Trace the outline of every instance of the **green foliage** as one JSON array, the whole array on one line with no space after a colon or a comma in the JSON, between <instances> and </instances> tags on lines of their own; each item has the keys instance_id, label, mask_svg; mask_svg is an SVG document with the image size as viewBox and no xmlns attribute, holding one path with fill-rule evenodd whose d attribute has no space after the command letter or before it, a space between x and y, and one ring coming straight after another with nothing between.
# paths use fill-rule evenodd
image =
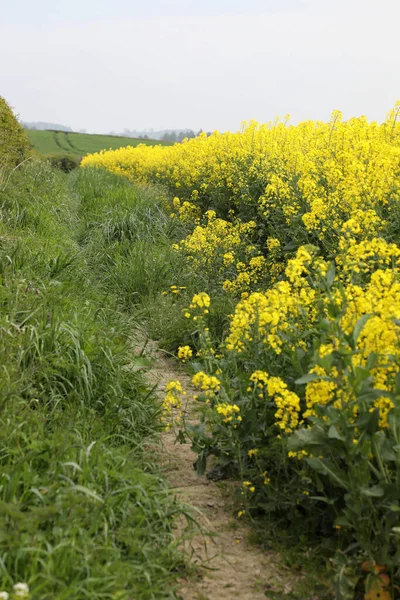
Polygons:
<instances>
[{"instance_id":1,"label":"green foliage","mask_svg":"<svg viewBox=\"0 0 400 600\"><path fill-rule=\"evenodd\" d=\"M174 598L175 573L182 563L173 538L173 519L180 510L154 466L147 458L143 443L159 429L159 407L139 372L143 366L131 349L132 318L119 309L118 295L123 291L109 285L106 267L95 262L96 244L101 241L101 257L112 237L103 233L113 228L107 222L106 199L95 225L84 220L92 218L80 204L80 185L70 190L64 173L52 169L47 161L30 161L15 173L6 190L0 191L1 218L0 223L0 435L2 451L0 458L0 590L11 590L14 584L21 581L29 584L32 600L120 598L146 600ZM83 230L86 243L79 245L76 235Z\"/></svg>"},{"instance_id":2,"label":"green foliage","mask_svg":"<svg viewBox=\"0 0 400 600\"><path fill-rule=\"evenodd\" d=\"M348 351L348 335L342 330L342 313L326 324L326 334L337 341L337 350L324 359L317 359L317 364L329 364L330 370L338 375L326 379L337 385L346 380L347 394L353 399L345 405L320 403L309 427L298 429L288 441L289 451L307 451L306 463L313 473L312 479L316 490L323 494L322 501L330 501L334 517L334 525L339 532L339 545L343 564L354 565L355 582L360 576L359 564L366 560L371 564L384 565L393 583L400 579L400 547L399 543L400 505L400 387L392 391L375 389L371 375L371 371L379 356L369 355L368 368L354 367L353 360L358 351L356 347L357 340L371 315L362 316L354 327L351 337L354 349L353 354ZM380 399L392 402L393 407L387 417L387 425L382 425L382 418L376 404ZM336 573L336 584L339 585L341 570ZM338 594L337 598L346 598L343 594Z\"/></svg>"},{"instance_id":3,"label":"green foliage","mask_svg":"<svg viewBox=\"0 0 400 600\"><path fill-rule=\"evenodd\" d=\"M18 122L6 100L0 96L0 172L5 169L14 167L20 163L28 156L29 150L29 142L25 133L21 126Z\"/></svg>"},{"instance_id":4,"label":"green foliage","mask_svg":"<svg viewBox=\"0 0 400 600\"><path fill-rule=\"evenodd\" d=\"M55 154L51 155L46 156L54 168L61 169L64 173L68 173L79 166L80 162L80 157L70 154Z\"/></svg>"},{"instance_id":5,"label":"green foliage","mask_svg":"<svg viewBox=\"0 0 400 600\"><path fill-rule=\"evenodd\" d=\"M83 201L80 208L84 225L80 233L81 243L86 245L87 254L92 265L101 274L103 285L111 291L118 289L120 302L123 307L133 309L147 324L150 334L156 339L163 339L171 347L176 346L183 328L189 325L183 316L182 309L187 300L185 293L172 308L162 293L176 282L190 277L184 261L172 248L172 240L177 239L182 232L178 222L171 220L166 211L166 206L161 194L138 188L125 179L99 169L83 169L76 173L75 185ZM168 319L161 318L161 313L165 316L166 309L169 315Z\"/></svg>"}]
</instances>

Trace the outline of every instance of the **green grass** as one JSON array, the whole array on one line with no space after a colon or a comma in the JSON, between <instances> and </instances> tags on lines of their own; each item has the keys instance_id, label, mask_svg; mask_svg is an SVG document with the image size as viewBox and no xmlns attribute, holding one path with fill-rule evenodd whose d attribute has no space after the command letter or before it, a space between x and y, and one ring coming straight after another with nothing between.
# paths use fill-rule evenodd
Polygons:
<instances>
[{"instance_id":1,"label":"green grass","mask_svg":"<svg viewBox=\"0 0 400 600\"><path fill-rule=\"evenodd\" d=\"M161 245L170 225L151 193L129 186L125 180L93 172L75 172L69 177L51 169L47 162L30 162L14 173L7 188L0 192L0 591L9 591L18 580L29 583L32 600L98 600L102 599L149 600L175 598L174 583L183 563L173 537L174 517L182 513L144 448L160 427L159 406L140 373L145 361L132 352L132 334L135 324L130 313L122 309L128 298L152 294L143 269L124 266L122 256L134 256L127 246L139 247L150 230ZM130 274L133 281L123 280Z\"/></svg>"},{"instance_id":2,"label":"green grass","mask_svg":"<svg viewBox=\"0 0 400 600\"><path fill-rule=\"evenodd\" d=\"M178 346L193 343L193 333L191 323L184 315L194 294L203 291L213 294L214 280L199 272L195 274L183 255L173 250L172 245L186 236L186 229L179 220L170 218L171 209L166 205L165 192L154 187L144 189L133 184L127 179L98 168L77 169L71 176L76 190L81 199L80 207L82 227L80 234L82 242L87 244L87 255L95 272L101 273L102 285L111 291L117 289L120 306L134 314L143 322L151 338L159 341L164 348L176 353ZM222 338L228 326L227 313L234 308L233 301L226 297L213 297L213 312L209 323L211 333ZM169 292L172 285L184 286L178 295Z\"/></svg>"},{"instance_id":3,"label":"green grass","mask_svg":"<svg viewBox=\"0 0 400 600\"><path fill-rule=\"evenodd\" d=\"M115 149L128 146L136 146L142 143L146 145L153 145L158 144L167 145L171 142L162 142L154 140L146 140L108 135L88 134L53 131L25 130L31 144L36 151L43 155L58 154L71 154L77 156L83 156L89 153L93 153L105 149Z\"/></svg>"},{"instance_id":4,"label":"green grass","mask_svg":"<svg viewBox=\"0 0 400 600\"><path fill-rule=\"evenodd\" d=\"M170 211L163 200L164 194L155 188L144 190L134 185L126 179L102 169L84 168L75 171L72 176L75 188L81 199L80 209L83 226L80 233L81 242L86 244L88 257L94 271L99 272L104 286L111 291L117 289L120 306L134 314L144 323L149 335L171 351L176 351L179 345L190 342L190 324L183 314L183 307L189 305L193 294L203 289L204 282L194 277L183 256L172 249L172 244L185 236L185 231L179 220L169 218ZM173 284L186 286L179 297L172 294L163 295ZM223 307L226 312L226 300Z\"/></svg>"},{"instance_id":5,"label":"green grass","mask_svg":"<svg viewBox=\"0 0 400 600\"><path fill-rule=\"evenodd\" d=\"M81 169L76 174L75 185L82 199L81 208L82 221L85 225L81 232L82 237L88 245L88 252L93 262L93 268L102 274L103 285L111 290L118 289L120 302L126 307L145 305L152 299L159 296L160 292L170 285L171 280L178 279L183 268L182 259L171 249L171 241L180 225L173 222L165 211L162 203L155 192L143 191L131 184L128 180L99 169Z\"/></svg>"}]
</instances>

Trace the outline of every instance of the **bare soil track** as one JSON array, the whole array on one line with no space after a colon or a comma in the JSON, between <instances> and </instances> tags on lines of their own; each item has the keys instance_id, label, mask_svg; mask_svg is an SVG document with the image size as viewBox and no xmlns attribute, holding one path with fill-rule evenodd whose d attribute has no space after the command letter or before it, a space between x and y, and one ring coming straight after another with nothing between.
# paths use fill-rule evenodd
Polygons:
<instances>
[{"instance_id":1,"label":"bare soil track","mask_svg":"<svg viewBox=\"0 0 400 600\"><path fill-rule=\"evenodd\" d=\"M264 600L270 598L268 591L282 594L282 598L293 589L294 581L293 574L285 567L277 554L265 551L247 541L249 530L227 512L221 487L216 483L196 474L193 466L196 456L191 450L190 444L175 443L176 433L172 431L163 433L162 438L162 467L180 501L192 507L194 517L199 523L203 532L190 537L184 544L184 549L191 561L196 567L197 577L191 577L181 581L180 594L182 600L229 600L235 598L242 600ZM190 396L196 393L191 387L190 378L169 358L160 351L155 343L147 344L146 353L154 359L153 366L147 374L149 383L156 385L161 398L165 387L170 379L180 379L189 399L186 410L185 418L190 421L193 417L193 405L190 401Z\"/></svg>"}]
</instances>

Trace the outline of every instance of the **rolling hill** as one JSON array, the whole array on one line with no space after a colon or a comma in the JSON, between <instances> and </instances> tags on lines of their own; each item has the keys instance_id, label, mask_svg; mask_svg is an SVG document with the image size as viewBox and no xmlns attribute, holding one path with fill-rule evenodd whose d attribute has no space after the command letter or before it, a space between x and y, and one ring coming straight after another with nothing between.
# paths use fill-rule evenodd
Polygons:
<instances>
[{"instance_id":1,"label":"rolling hill","mask_svg":"<svg viewBox=\"0 0 400 600\"><path fill-rule=\"evenodd\" d=\"M154 140L130 138L117 136L96 134L87 134L70 132L46 130L26 130L30 142L35 150L41 154L45 155L54 154L71 154L75 156L83 156L89 153L97 152L104 149L116 149L125 146L136 146L140 144L153 145L157 144L168 145L171 143Z\"/></svg>"}]
</instances>

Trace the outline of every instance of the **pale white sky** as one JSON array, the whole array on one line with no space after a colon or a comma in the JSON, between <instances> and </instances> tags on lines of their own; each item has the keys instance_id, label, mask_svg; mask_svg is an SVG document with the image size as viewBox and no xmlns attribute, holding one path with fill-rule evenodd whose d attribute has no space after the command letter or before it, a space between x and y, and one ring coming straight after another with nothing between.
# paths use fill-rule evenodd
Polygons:
<instances>
[{"instance_id":1,"label":"pale white sky","mask_svg":"<svg viewBox=\"0 0 400 600\"><path fill-rule=\"evenodd\" d=\"M372 119L383 120L386 113L400 97L400 44L399 40L400 0L146 0L0 0L0 94L6 98L24 121L49 121L95 132L121 131L125 128L179 128L237 130L242 120L254 119L265 122L279 115L291 114L294 122L308 118L327 119L334 108L342 110L346 117L364 114Z\"/></svg>"}]
</instances>

